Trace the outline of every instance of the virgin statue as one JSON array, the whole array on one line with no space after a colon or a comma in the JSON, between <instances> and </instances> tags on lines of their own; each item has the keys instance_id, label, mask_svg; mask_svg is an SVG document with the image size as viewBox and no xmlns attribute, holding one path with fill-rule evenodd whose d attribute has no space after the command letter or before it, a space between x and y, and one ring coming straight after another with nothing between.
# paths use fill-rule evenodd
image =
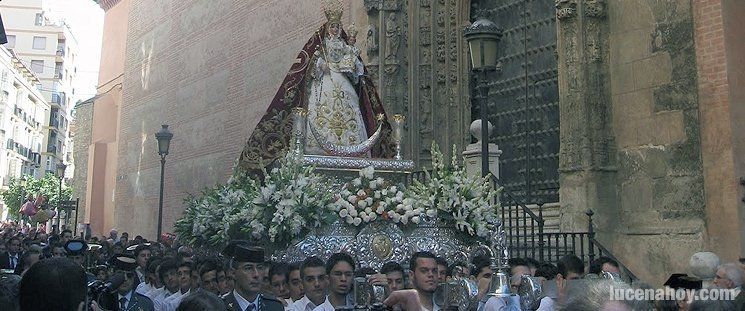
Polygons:
<instances>
[{"instance_id":1,"label":"virgin statue","mask_svg":"<svg viewBox=\"0 0 745 311\"><path fill-rule=\"evenodd\" d=\"M360 50L355 46L357 30L352 26L347 34L341 25L342 6L339 0L327 0L323 11L328 21L311 36L298 55L266 112L252 133L239 159L239 168L248 171L260 170L287 152L291 142L292 123L291 110L296 107L307 108L307 126L305 144L305 154L390 158L395 155L395 146L391 139L391 127L374 86L360 57Z\"/></svg>"}]
</instances>

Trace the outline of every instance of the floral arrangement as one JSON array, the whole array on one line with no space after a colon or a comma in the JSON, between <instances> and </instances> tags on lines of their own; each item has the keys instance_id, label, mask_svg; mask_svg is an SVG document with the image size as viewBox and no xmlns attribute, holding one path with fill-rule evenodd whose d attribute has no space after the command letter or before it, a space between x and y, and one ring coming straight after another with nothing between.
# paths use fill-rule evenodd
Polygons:
<instances>
[{"instance_id":1,"label":"floral arrangement","mask_svg":"<svg viewBox=\"0 0 745 311\"><path fill-rule=\"evenodd\" d=\"M358 226L378 220L388 220L405 225L410 221L415 224L420 222L419 211L414 211L410 205L405 205L403 186L395 185L381 177L374 177L375 172L374 167L370 166L360 170L358 177L345 184L336 198L334 205L340 219L353 226Z\"/></svg>"},{"instance_id":2,"label":"floral arrangement","mask_svg":"<svg viewBox=\"0 0 745 311\"><path fill-rule=\"evenodd\" d=\"M233 217L232 222L243 224L241 231L248 234L255 239L262 239L267 238L275 245L287 245L293 238L303 236L302 232L334 222L336 218L332 206L334 196L330 187L331 183L320 175L315 173L313 167L304 167L297 157L290 152L280 162L278 167L274 168L268 173L264 170L264 185L259 188L249 207L243 209Z\"/></svg>"},{"instance_id":3,"label":"floral arrangement","mask_svg":"<svg viewBox=\"0 0 745 311\"><path fill-rule=\"evenodd\" d=\"M331 188L336 182L314 172L314 167L304 167L297 156L291 153L279 160L279 165L268 172L263 171L264 179L260 181L242 173L235 173L225 185L220 185L203 190L201 197L190 197L185 202L186 208L183 216L175 225L177 235L188 244L219 249L232 239L244 239L261 240L278 249L289 245L293 240L303 238L310 230L328 225L338 220L355 227L378 221L391 221L401 226L408 226L436 218L451 224L461 232L470 236L489 238L491 233L499 224L497 210L499 206L498 197L501 189L494 189L489 179L469 174L459 165L456 149L449 167L445 165L444 157L437 145L432 143L433 167L424 181L415 181L407 187L395 184L381 177L376 177L374 167L368 167L361 170L358 177L344 184L340 191Z\"/></svg>"},{"instance_id":4,"label":"floral arrangement","mask_svg":"<svg viewBox=\"0 0 745 311\"><path fill-rule=\"evenodd\" d=\"M314 173L312 167L303 167L293 155L289 154L280 161L280 166L264 173L265 179L263 185L258 181L244 174L234 175L226 185L213 187L204 190L201 197L191 197L185 201L186 208L183 217L176 222L175 229L179 237L191 245L218 248L225 246L230 239L239 239L270 240L273 246L281 247L290 243L293 238L302 236L303 232L333 222L336 217L332 209L333 197L329 184L322 176Z\"/></svg>"},{"instance_id":5,"label":"floral arrangement","mask_svg":"<svg viewBox=\"0 0 745 311\"><path fill-rule=\"evenodd\" d=\"M203 190L201 197L191 196L184 201L186 206L183 217L176 222L175 231L180 238L190 244L196 246L222 247L236 234L234 217L248 206L258 189L257 182L243 174L232 177L226 185L220 185Z\"/></svg>"},{"instance_id":6,"label":"floral arrangement","mask_svg":"<svg viewBox=\"0 0 745 311\"><path fill-rule=\"evenodd\" d=\"M484 238L489 238L492 230L498 226L500 221L497 213L498 199L501 188L494 189L490 182L489 177L482 177L469 174L459 164L455 147L453 149L453 157L449 168L445 166L444 157L436 143L433 142L431 150L433 158L433 169L427 175L426 181L422 182L415 180L413 184L407 188L405 203L410 204L412 209L424 211L429 218L434 215L446 221L453 222L457 229L472 236L474 235Z\"/></svg>"}]
</instances>

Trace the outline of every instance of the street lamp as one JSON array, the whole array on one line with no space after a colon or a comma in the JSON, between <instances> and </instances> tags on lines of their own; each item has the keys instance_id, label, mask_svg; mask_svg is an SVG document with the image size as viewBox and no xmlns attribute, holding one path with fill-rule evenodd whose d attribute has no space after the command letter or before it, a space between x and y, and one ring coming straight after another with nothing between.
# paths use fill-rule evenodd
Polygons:
<instances>
[{"instance_id":1,"label":"street lamp","mask_svg":"<svg viewBox=\"0 0 745 311\"><path fill-rule=\"evenodd\" d=\"M163 201L164 179L164 173L165 159L169 152L169 148L171 139L172 139L173 135L168 129L168 125L163 124L161 130L156 133L155 136L158 142L158 152L161 158L160 190L159 197L158 222L156 241L160 239L162 232L162 223Z\"/></svg>"},{"instance_id":2,"label":"street lamp","mask_svg":"<svg viewBox=\"0 0 745 311\"><path fill-rule=\"evenodd\" d=\"M481 86L480 115L481 119L482 165L482 176L486 177L489 172L488 145L487 96L488 98L488 86L487 82L488 72L496 70L497 58L497 45L502 35L501 30L492 21L485 19L479 19L464 30L464 36L469 46L471 63L473 67L473 71L480 73Z\"/></svg>"},{"instance_id":3,"label":"street lamp","mask_svg":"<svg viewBox=\"0 0 745 311\"><path fill-rule=\"evenodd\" d=\"M56 167L56 171L59 178L59 188L58 197L57 216L57 220L56 227L58 234L60 231L60 217L62 209L62 183L64 178L65 172L67 165L64 164L64 162L59 162Z\"/></svg>"}]
</instances>

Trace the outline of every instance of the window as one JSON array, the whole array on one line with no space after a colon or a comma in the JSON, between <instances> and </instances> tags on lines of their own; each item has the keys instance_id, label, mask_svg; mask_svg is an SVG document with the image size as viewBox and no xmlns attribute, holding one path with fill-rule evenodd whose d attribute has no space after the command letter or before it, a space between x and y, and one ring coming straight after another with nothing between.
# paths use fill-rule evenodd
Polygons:
<instances>
[{"instance_id":1,"label":"window","mask_svg":"<svg viewBox=\"0 0 745 311\"><path fill-rule=\"evenodd\" d=\"M5 47L9 49L13 49L15 47L16 37L15 35L7 35L7 41L8 41L5 45Z\"/></svg>"},{"instance_id":2,"label":"window","mask_svg":"<svg viewBox=\"0 0 745 311\"><path fill-rule=\"evenodd\" d=\"M36 73L43 73L44 61L42 60L32 60L31 63L31 70Z\"/></svg>"},{"instance_id":3,"label":"window","mask_svg":"<svg viewBox=\"0 0 745 311\"><path fill-rule=\"evenodd\" d=\"M35 25L38 26L42 26L44 21L44 18L42 13L36 13L35 21Z\"/></svg>"},{"instance_id":4,"label":"window","mask_svg":"<svg viewBox=\"0 0 745 311\"><path fill-rule=\"evenodd\" d=\"M33 49L39 50L43 50L46 49L46 37L42 37L34 36L33 39Z\"/></svg>"}]
</instances>

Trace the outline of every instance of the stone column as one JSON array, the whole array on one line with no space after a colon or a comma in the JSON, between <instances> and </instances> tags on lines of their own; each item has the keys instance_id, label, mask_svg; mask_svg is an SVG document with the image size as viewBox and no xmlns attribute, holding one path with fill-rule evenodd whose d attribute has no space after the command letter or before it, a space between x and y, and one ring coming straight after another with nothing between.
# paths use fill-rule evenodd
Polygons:
<instances>
[{"instance_id":1,"label":"stone column","mask_svg":"<svg viewBox=\"0 0 745 311\"><path fill-rule=\"evenodd\" d=\"M611 98L608 78L608 27L604 0L556 0L559 85L560 113L560 154L559 159L560 175L561 231L587 230L587 218L584 213L589 209L594 209L596 216L595 221L596 229L600 233L612 231L617 211L616 205L614 149L613 135L608 127Z\"/></svg>"}]
</instances>

